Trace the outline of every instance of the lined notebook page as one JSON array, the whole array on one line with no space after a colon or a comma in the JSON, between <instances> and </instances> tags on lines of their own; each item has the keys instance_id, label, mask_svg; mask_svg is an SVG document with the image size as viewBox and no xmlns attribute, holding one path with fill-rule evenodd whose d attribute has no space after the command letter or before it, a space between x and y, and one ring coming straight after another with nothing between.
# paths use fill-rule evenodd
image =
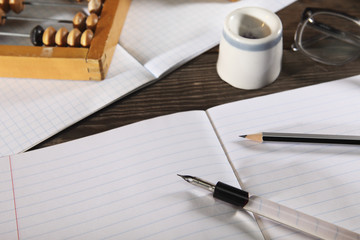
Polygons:
<instances>
[{"instance_id":1,"label":"lined notebook page","mask_svg":"<svg viewBox=\"0 0 360 240\"><path fill-rule=\"evenodd\" d=\"M247 100L233 103L213 108L209 112L224 145L244 185L245 189L252 193L265 197L285 205L360 233L360 150L358 146L333 145L328 144L284 143L257 143L244 139L239 138L239 135L270 131L281 132L358 135L360 135L360 75L351 78ZM265 231L270 233L271 239L302 239L307 237L265 220Z\"/></svg>"},{"instance_id":2,"label":"lined notebook page","mask_svg":"<svg viewBox=\"0 0 360 240\"><path fill-rule=\"evenodd\" d=\"M226 15L237 8L251 6L259 6L270 10L276 12L295 1L296 0L243 0L235 2L231 2L227 0L161 0L133 0L120 39L120 44L145 67L157 77L162 75L218 44L221 36L223 25Z\"/></svg>"},{"instance_id":3,"label":"lined notebook page","mask_svg":"<svg viewBox=\"0 0 360 240\"><path fill-rule=\"evenodd\" d=\"M237 181L205 112L195 111L166 116L141 122L97 135L55 146L14 156L11 159L18 226L20 239L211 239L263 239L258 227L250 215L231 206L215 201L209 192L195 187L182 180L177 174L190 174L200 176L214 182L220 179L235 185ZM8 158L1 158L1 164L10 163ZM8 225L0 224L2 233ZM14 222L12 217L10 220L2 219L0 223L8 221ZM1 240L5 235L0 235Z\"/></svg>"}]
</instances>

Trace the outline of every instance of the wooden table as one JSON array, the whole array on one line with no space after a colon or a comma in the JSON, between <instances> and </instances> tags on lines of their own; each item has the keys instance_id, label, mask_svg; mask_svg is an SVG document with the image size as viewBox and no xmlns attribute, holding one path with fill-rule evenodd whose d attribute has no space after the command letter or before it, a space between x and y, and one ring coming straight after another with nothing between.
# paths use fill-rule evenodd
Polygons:
<instances>
[{"instance_id":1,"label":"wooden table","mask_svg":"<svg viewBox=\"0 0 360 240\"><path fill-rule=\"evenodd\" d=\"M342 66L328 66L316 62L298 52L293 52L290 47L293 42L293 37L302 12L307 7L320 7L338 10L360 18L360 0L299 0L293 4L278 12L283 24L284 49L282 70L280 75L274 83L264 88L257 90L242 90L232 87L220 79L216 71L216 65L218 54L218 46L194 59L155 83L132 94L116 102L68 128L33 148L39 148L60 143L101 132L143 120L180 111L197 110L203 110L221 104L301 87L360 74L360 59Z\"/></svg>"}]
</instances>

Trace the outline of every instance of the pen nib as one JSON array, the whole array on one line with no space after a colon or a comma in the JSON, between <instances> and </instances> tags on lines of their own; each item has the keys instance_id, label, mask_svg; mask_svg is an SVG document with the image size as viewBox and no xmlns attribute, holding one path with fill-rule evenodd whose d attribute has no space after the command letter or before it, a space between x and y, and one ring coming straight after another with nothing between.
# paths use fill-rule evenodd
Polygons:
<instances>
[{"instance_id":1,"label":"pen nib","mask_svg":"<svg viewBox=\"0 0 360 240\"><path fill-rule=\"evenodd\" d=\"M194 179L194 177L187 175L176 174L185 180L186 181L190 183L193 182L190 180Z\"/></svg>"},{"instance_id":2,"label":"pen nib","mask_svg":"<svg viewBox=\"0 0 360 240\"><path fill-rule=\"evenodd\" d=\"M200 187L209 191L214 192L215 186L214 184L210 183L199 178L188 175L184 175L176 174L179 176L189 183L196 186Z\"/></svg>"}]
</instances>

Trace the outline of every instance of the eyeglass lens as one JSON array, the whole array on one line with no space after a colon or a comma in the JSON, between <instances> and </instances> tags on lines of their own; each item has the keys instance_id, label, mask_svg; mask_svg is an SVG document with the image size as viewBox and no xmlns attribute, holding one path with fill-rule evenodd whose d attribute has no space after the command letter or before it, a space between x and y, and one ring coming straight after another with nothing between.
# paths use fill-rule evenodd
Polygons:
<instances>
[{"instance_id":1,"label":"eyeglass lens","mask_svg":"<svg viewBox=\"0 0 360 240\"><path fill-rule=\"evenodd\" d=\"M300 49L316 61L334 65L342 64L358 57L360 53L360 26L357 22L337 14L322 12L310 16L303 24L299 30L297 44Z\"/></svg>"}]
</instances>

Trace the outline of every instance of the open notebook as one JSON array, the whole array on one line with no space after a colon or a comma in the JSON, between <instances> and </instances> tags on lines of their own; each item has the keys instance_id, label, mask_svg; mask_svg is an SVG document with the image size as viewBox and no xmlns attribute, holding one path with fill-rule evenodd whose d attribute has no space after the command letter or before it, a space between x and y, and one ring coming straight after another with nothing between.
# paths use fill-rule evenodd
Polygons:
<instances>
[{"instance_id":1,"label":"open notebook","mask_svg":"<svg viewBox=\"0 0 360 240\"><path fill-rule=\"evenodd\" d=\"M191 174L214 182L221 181L244 188L248 191L360 233L360 175L359 148L355 146L330 145L326 144L256 143L239 138L240 134L268 131L274 131L360 135L360 75L351 78L218 106L205 111L183 112L143 121L99 134L54 146L1 158L0 191L0 239L261 239L265 236L270 239L311 239L263 218L256 222L252 215L216 200L206 191L194 187L180 179L177 174Z\"/></svg>"},{"instance_id":2,"label":"open notebook","mask_svg":"<svg viewBox=\"0 0 360 240\"><path fill-rule=\"evenodd\" d=\"M225 16L234 9L247 6L260 6L276 12L296 0L243 0L236 2L224 0L133 0L131 5L122 34L106 79L101 82L65 81L30 79L22 79L0 78L0 156L21 152L31 147L122 97L155 81L160 77L187 61L218 44ZM61 15L56 8L50 8L45 11L35 12L31 6L25 8L23 14L39 18L71 19L78 9L74 9L65 16ZM16 25L11 27L13 31L20 32L25 31L20 29ZM8 44L13 44L14 38Z\"/></svg>"}]
</instances>

